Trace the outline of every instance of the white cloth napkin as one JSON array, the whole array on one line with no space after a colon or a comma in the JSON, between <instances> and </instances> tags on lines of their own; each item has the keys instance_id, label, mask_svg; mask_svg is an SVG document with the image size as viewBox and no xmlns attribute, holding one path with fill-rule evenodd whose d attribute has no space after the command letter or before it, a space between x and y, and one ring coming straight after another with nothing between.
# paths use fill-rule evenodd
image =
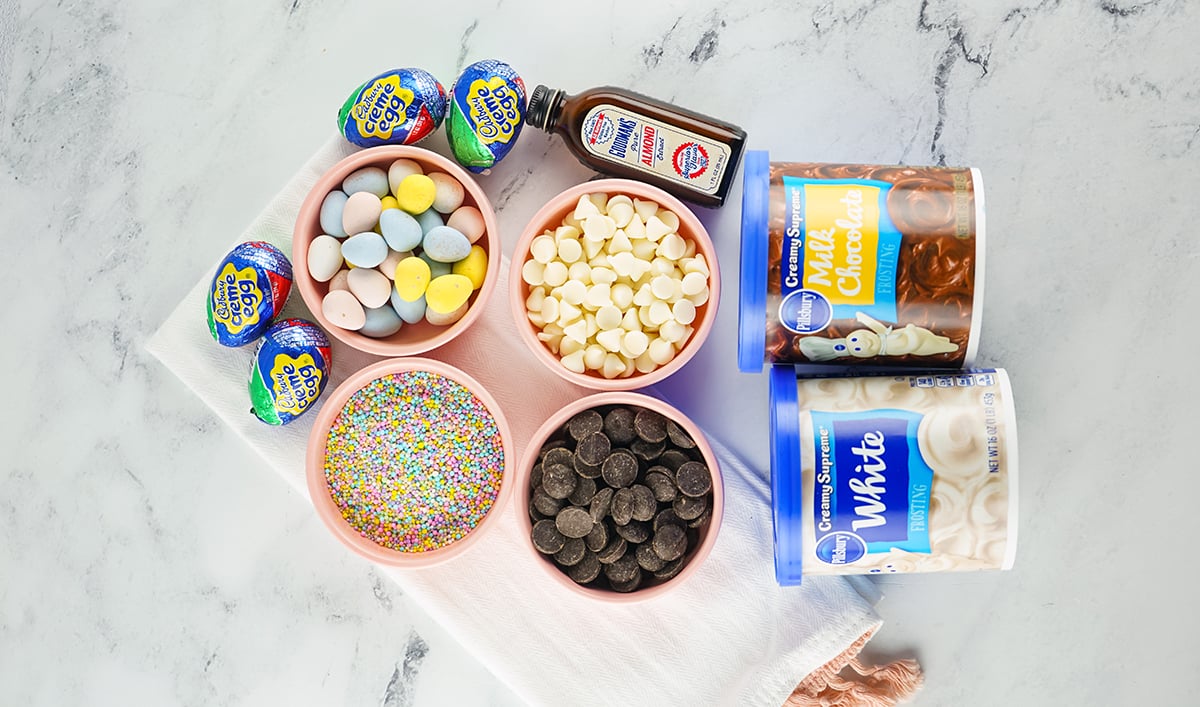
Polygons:
<instances>
[{"instance_id":1,"label":"white cloth napkin","mask_svg":"<svg viewBox=\"0 0 1200 707\"><path fill-rule=\"evenodd\" d=\"M773 578L770 493L766 474L750 470L710 434L708 438L719 455L727 506L716 546L697 574L674 592L636 605L609 605L570 593L545 576L520 533L516 513L525 511L515 495L489 534L461 557L428 570L386 571L415 600L516 693L535 705L780 705L802 679L854 647L878 628L871 585L834 578L813 578L800 587L779 588ZM213 270L207 272L150 340L147 348L190 387L297 491L305 496L305 448L314 412L283 428L266 427L250 414L246 383L254 345L229 350L210 340L205 321L204 300ZM535 428L566 401L587 393L547 371L523 350L507 307L505 277L497 285L484 317L455 342L425 355L458 366L479 380L497 400L511 426L520 456ZM322 172L355 149L335 137L304 166L239 239L270 241L291 256L291 234L300 203ZM332 387L375 358L334 343ZM297 292L284 310L289 316L309 316Z\"/></svg>"}]
</instances>

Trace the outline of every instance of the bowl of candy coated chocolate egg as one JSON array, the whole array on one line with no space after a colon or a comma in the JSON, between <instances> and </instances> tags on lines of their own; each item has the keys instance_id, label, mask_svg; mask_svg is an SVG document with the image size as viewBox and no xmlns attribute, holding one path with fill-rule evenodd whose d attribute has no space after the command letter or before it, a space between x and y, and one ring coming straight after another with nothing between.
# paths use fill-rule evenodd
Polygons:
<instances>
[{"instance_id":1,"label":"bowl of candy coated chocolate egg","mask_svg":"<svg viewBox=\"0 0 1200 707\"><path fill-rule=\"evenodd\" d=\"M581 386L608 391L636 389L662 380L681 368L695 354L710 332L716 316L720 280L715 249L703 225L685 205L659 188L631 180L603 178L569 188L546 203L529 222L515 248L509 282L510 305L520 336L534 356L558 375Z\"/></svg>"},{"instance_id":2,"label":"bowl of candy coated chocolate egg","mask_svg":"<svg viewBox=\"0 0 1200 707\"><path fill-rule=\"evenodd\" d=\"M465 170L441 155L412 146L383 146L363 150L344 158L321 176L300 207L293 236L294 282L317 322L331 335L355 349L382 356L404 356L422 353L445 344L467 329L481 314L499 276L500 241L494 213L486 195Z\"/></svg>"}]
</instances>

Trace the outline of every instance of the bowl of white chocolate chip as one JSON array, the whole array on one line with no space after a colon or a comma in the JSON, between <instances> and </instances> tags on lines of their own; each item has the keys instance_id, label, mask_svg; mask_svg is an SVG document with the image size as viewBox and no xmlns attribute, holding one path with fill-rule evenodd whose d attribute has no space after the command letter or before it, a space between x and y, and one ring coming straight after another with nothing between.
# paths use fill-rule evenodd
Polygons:
<instances>
[{"instance_id":1,"label":"bowl of white chocolate chip","mask_svg":"<svg viewBox=\"0 0 1200 707\"><path fill-rule=\"evenodd\" d=\"M607 179L588 182L565 190L545 204L530 220L515 248L509 282L510 303L520 336L535 356L557 374L578 385L600 390L631 390L659 382L685 365L707 338L716 316L720 279L715 249L704 226L684 204L660 189L633 180Z\"/></svg>"}]
</instances>

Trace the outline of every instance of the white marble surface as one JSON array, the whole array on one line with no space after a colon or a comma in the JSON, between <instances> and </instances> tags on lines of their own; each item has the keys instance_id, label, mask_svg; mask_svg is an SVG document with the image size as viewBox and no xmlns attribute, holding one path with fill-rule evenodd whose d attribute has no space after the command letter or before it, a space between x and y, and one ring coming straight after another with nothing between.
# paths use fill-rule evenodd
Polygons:
<instances>
[{"instance_id":1,"label":"white marble surface","mask_svg":"<svg viewBox=\"0 0 1200 707\"><path fill-rule=\"evenodd\" d=\"M1200 248L1192 232L1200 170L1200 6L1182 1L804 2L764 5L672 2L526 8L510 2L441 4L428 13L400 3L351 4L316 0L102 3L5 1L0 4L0 209L10 294L0 313L7 406L0 432L0 693L5 704L252 704L509 705L521 703L369 566L341 549L297 498L141 347L204 269L330 132L336 108L355 83L390 65L421 65L448 82L469 61L496 55L513 63L529 81L576 89L607 83L623 85L740 123L756 146L788 159L965 164L983 169L989 208L988 284L981 362L1006 366L1014 378L1021 431L1021 546L1012 572L881 579L885 627L869 648L869 658L916 655L928 674L918 705L1171 705L1192 703L1186 677L1200 646L1193 568L1176 554L1200 529L1192 504L1200 486L1189 444L1200 383L1186 371L1200 342L1188 308L1200 299ZM693 415L761 468L766 469L766 379L735 374L736 291L729 287L717 330L689 371L707 385L675 392ZM529 130L512 156L483 183L499 207L508 243L544 197L589 176L556 140ZM737 206L705 215L729 273L737 263Z\"/></svg>"}]
</instances>

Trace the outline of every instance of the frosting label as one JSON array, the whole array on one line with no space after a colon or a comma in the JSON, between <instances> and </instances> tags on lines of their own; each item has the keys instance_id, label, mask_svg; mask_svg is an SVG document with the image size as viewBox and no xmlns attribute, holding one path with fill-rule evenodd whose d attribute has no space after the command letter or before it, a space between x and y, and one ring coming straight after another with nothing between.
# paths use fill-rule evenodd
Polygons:
<instances>
[{"instance_id":1,"label":"frosting label","mask_svg":"<svg viewBox=\"0 0 1200 707\"><path fill-rule=\"evenodd\" d=\"M601 104L592 108L584 119L581 137L584 148L600 158L664 177L706 194L717 194L731 155L729 146L643 115L630 112L609 104Z\"/></svg>"},{"instance_id":2,"label":"frosting label","mask_svg":"<svg viewBox=\"0 0 1200 707\"><path fill-rule=\"evenodd\" d=\"M821 331L834 319L855 319L859 313L887 321L896 321L896 269L902 236L888 217L886 202L890 183L871 180L814 180L784 176L785 213L781 260L781 295L780 322L790 331L805 334ZM814 317L814 306L821 316Z\"/></svg>"},{"instance_id":3,"label":"frosting label","mask_svg":"<svg viewBox=\"0 0 1200 707\"><path fill-rule=\"evenodd\" d=\"M933 471L923 458L919 447L918 429L924 416L917 412L894 409L878 409L862 413L812 412L815 458L815 484L813 496L813 512L817 558L830 565L851 564L872 553L886 553L894 549L920 553L930 553L928 520Z\"/></svg>"}]
</instances>

